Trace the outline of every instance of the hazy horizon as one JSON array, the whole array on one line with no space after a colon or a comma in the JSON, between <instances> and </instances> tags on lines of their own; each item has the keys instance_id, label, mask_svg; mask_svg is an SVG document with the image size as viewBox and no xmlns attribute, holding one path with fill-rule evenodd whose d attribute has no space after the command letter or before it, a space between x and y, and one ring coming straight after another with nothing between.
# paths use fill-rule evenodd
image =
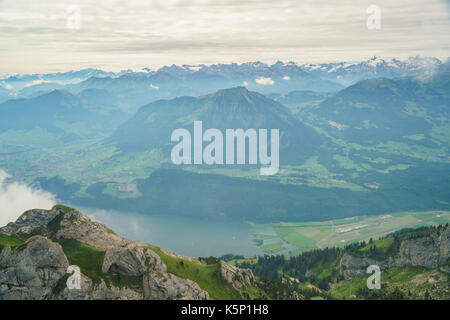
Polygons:
<instances>
[{"instance_id":1,"label":"hazy horizon","mask_svg":"<svg viewBox=\"0 0 450 320\"><path fill-rule=\"evenodd\" d=\"M261 62L269 66L270 66L280 61L285 64L292 62L299 66L309 64L345 63L360 63L366 61L375 57L387 61L391 59L397 59L403 62L409 58L419 57L422 58L434 58L438 59L444 64L448 58L450 60L450 56L441 58L434 56L429 56L417 55L401 59L394 57L372 56L366 59L348 61L348 60L312 62L306 61L283 61L279 59L272 61L266 61L256 60L237 62L224 62L208 63L188 64L190 63L183 64L169 63L151 68L147 66L143 66L138 68L130 68L125 65L121 68L115 69L111 69L92 66L88 66L83 68L77 68L77 67L55 71L32 73L34 72L10 73L0 73L0 78L3 77L3 78L11 76L20 75L45 74L62 73L74 71L74 72L91 69L101 70L105 72L110 72L117 73L130 70L133 72L145 72L145 69L155 72L164 67L169 67L175 65L180 67L187 66L195 67L198 66L227 65L235 63L240 64Z\"/></svg>"},{"instance_id":2,"label":"hazy horizon","mask_svg":"<svg viewBox=\"0 0 450 320\"><path fill-rule=\"evenodd\" d=\"M432 56L444 60L449 56L450 48L450 12L449 0L401 0L394 2L383 0L376 3L366 0L356 2L347 0L336 3L330 0L302 1L285 0L274 2L248 1L244 3L233 0L172 0L168 1L156 0L103 0L94 4L88 0L72 1L60 1L52 0L38 3L28 0L0 0L0 74L35 73L46 73L95 68L111 71L126 69L138 70L144 67L155 69L165 65L206 64L257 61L272 63L278 60L311 63L366 60L375 55L384 58L404 59L410 56ZM366 23L371 13L366 10L375 3L381 11L380 29L369 29ZM77 9L80 13L79 26L77 20Z\"/></svg>"}]
</instances>

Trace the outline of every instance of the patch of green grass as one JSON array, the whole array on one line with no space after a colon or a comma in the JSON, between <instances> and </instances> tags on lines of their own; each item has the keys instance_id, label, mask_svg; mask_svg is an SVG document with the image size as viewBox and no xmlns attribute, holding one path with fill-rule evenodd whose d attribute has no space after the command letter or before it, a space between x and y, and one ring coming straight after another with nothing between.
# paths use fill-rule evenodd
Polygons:
<instances>
[{"instance_id":1,"label":"patch of green grass","mask_svg":"<svg viewBox=\"0 0 450 320\"><path fill-rule=\"evenodd\" d=\"M383 279L387 281L393 281L400 282L404 283L412 281L414 277L429 271L429 269L418 267L406 266L408 267L393 267L383 272Z\"/></svg>"},{"instance_id":2,"label":"patch of green grass","mask_svg":"<svg viewBox=\"0 0 450 320\"><path fill-rule=\"evenodd\" d=\"M449 276L437 270L408 266L406 267L393 267L382 271L381 275L382 289L380 290L386 290L387 286L391 289L398 288L404 293L410 292L413 296L413 298L423 297L424 291L436 289L433 283L430 279L435 279L435 281L444 282L447 277ZM366 288L366 282L369 275L363 275L359 276L356 276L348 280L344 280L333 286L330 292L336 299L347 299L352 297L358 289L362 289ZM440 295L445 293L437 291L433 295L437 298L443 298Z\"/></svg>"},{"instance_id":3,"label":"patch of green grass","mask_svg":"<svg viewBox=\"0 0 450 320\"><path fill-rule=\"evenodd\" d=\"M23 241L15 237L8 236L1 234L0 235L0 253L4 247L13 247L18 246L23 244Z\"/></svg>"},{"instance_id":4,"label":"patch of green grass","mask_svg":"<svg viewBox=\"0 0 450 320\"><path fill-rule=\"evenodd\" d=\"M446 217L436 217L431 220L432 221L437 224L444 225L448 223L449 223L449 219Z\"/></svg>"},{"instance_id":5,"label":"patch of green grass","mask_svg":"<svg viewBox=\"0 0 450 320\"><path fill-rule=\"evenodd\" d=\"M96 248L72 239L60 239L55 241L61 245L71 265L77 265L80 269L81 273L90 278L94 283L98 283L103 279L107 285L111 284L117 287L125 287L132 288L141 287L143 278L135 276L127 276L119 274L106 273L102 273L102 267L105 251Z\"/></svg>"},{"instance_id":6,"label":"patch of green grass","mask_svg":"<svg viewBox=\"0 0 450 320\"><path fill-rule=\"evenodd\" d=\"M366 288L367 276L357 276L348 280L342 281L337 284L330 292L335 298L340 299L348 299L355 295L358 289L361 289Z\"/></svg>"},{"instance_id":7,"label":"patch of green grass","mask_svg":"<svg viewBox=\"0 0 450 320\"><path fill-rule=\"evenodd\" d=\"M386 164L392 161L393 160L382 158L383 157L378 157L376 158L371 160L371 162L379 164Z\"/></svg>"},{"instance_id":8,"label":"patch of green grass","mask_svg":"<svg viewBox=\"0 0 450 320\"><path fill-rule=\"evenodd\" d=\"M390 238L386 238L373 241L373 243L367 245L358 251L364 255L367 254L372 250L376 250L375 251L372 257L377 260L383 260L387 258L389 250L394 243L394 238L392 237L388 237Z\"/></svg>"},{"instance_id":9,"label":"patch of green grass","mask_svg":"<svg viewBox=\"0 0 450 320\"><path fill-rule=\"evenodd\" d=\"M383 239L377 240L375 240L372 244L368 244L364 247L360 249L363 252L368 252L371 247L376 246L378 250L379 249L384 251L394 242L394 238L391 237Z\"/></svg>"},{"instance_id":10,"label":"patch of green grass","mask_svg":"<svg viewBox=\"0 0 450 320\"><path fill-rule=\"evenodd\" d=\"M306 169L308 173L329 173L328 169L324 166L318 162L318 158L319 157L315 156L307 159L307 160L300 168Z\"/></svg>"},{"instance_id":11,"label":"patch of green grass","mask_svg":"<svg viewBox=\"0 0 450 320\"><path fill-rule=\"evenodd\" d=\"M267 244L262 246L261 249L263 251L269 253L275 253L284 250L282 243L274 243L272 244Z\"/></svg>"},{"instance_id":12,"label":"patch of green grass","mask_svg":"<svg viewBox=\"0 0 450 320\"><path fill-rule=\"evenodd\" d=\"M265 292L259 288L252 286L247 286L243 288L242 289L242 294L247 298L250 300L256 300L269 299L269 298Z\"/></svg>"},{"instance_id":13,"label":"patch of green grass","mask_svg":"<svg viewBox=\"0 0 450 320\"><path fill-rule=\"evenodd\" d=\"M326 278L332 276L332 272L331 270L327 270L321 273L317 276L317 279L322 280L320 279Z\"/></svg>"},{"instance_id":14,"label":"patch of green grass","mask_svg":"<svg viewBox=\"0 0 450 320\"><path fill-rule=\"evenodd\" d=\"M238 263L243 263L245 262L251 264L255 264L259 261L258 260L257 258L247 258L243 259L233 259L229 261L226 262L231 265L236 265Z\"/></svg>"},{"instance_id":15,"label":"patch of green grass","mask_svg":"<svg viewBox=\"0 0 450 320\"><path fill-rule=\"evenodd\" d=\"M275 228L276 231L280 238L300 248L316 248L316 241L301 234L297 232L299 230L298 229L294 227L295 228Z\"/></svg>"},{"instance_id":16,"label":"patch of green grass","mask_svg":"<svg viewBox=\"0 0 450 320\"><path fill-rule=\"evenodd\" d=\"M68 259L70 264L79 266L81 273L87 276L94 282L100 282L104 276L102 273L102 265L105 253L106 252L72 239L60 239L56 240L62 247L64 252Z\"/></svg>"},{"instance_id":17,"label":"patch of green grass","mask_svg":"<svg viewBox=\"0 0 450 320\"><path fill-rule=\"evenodd\" d=\"M400 164L396 165L390 166L385 169L381 170L379 170L379 172L384 173L389 173L390 171L401 170L405 170L411 167L410 165L404 164Z\"/></svg>"},{"instance_id":18,"label":"patch of green grass","mask_svg":"<svg viewBox=\"0 0 450 320\"><path fill-rule=\"evenodd\" d=\"M241 299L240 294L229 284L222 278L221 274L220 263L207 265L183 259L176 258L166 254L156 247L152 247L150 248L161 257L162 261L166 264L168 273L170 273L182 278L191 280L197 283L201 289L207 291L212 299L223 300L230 300Z\"/></svg>"},{"instance_id":19,"label":"patch of green grass","mask_svg":"<svg viewBox=\"0 0 450 320\"><path fill-rule=\"evenodd\" d=\"M318 274L317 278L320 279L331 276L336 273L337 269L336 267L338 266L341 258L342 257L338 256L334 259L330 259L325 261L324 260L320 260L312 266L311 270L316 273Z\"/></svg>"},{"instance_id":20,"label":"patch of green grass","mask_svg":"<svg viewBox=\"0 0 450 320\"><path fill-rule=\"evenodd\" d=\"M364 247L360 249L360 251L365 252L369 251L370 248L376 246L377 249L384 251L386 251L389 247L393 243L394 239L393 237L388 237L390 238L381 239L373 241L373 243L372 244L368 244Z\"/></svg>"},{"instance_id":21,"label":"patch of green grass","mask_svg":"<svg viewBox=\"0 0 450 320\"><path fill-rule=\"evenodd\" d=\"M424 134L416 134L414 135L404 136L405 138L415 141L420 141L425 139L425 138Z\"/></svg>"},{"instance_id":22,"label":"patch of green grass","mask_svg":"<svg viewBox=\"0 0 450 320\"><path fill-rule=\"evenodd\" d=\"M65 213L66 213L73 210L73 208L63 205L56 205L51 209L60 209Z\"/></svg>"},{"instance_id":23,"label":"patch of green grass","mask_svg":"<svg viewBox=\"0 0 450 320\"><path fill-rule=\"evenodd\" d=\"M349 158L348 156L346 157L339 155L333 155L333 159L338 162L341 167L345 169L350 170L363 171L367 169L369 169L372 167L368 166L367 168L363 168L361 165L357 165L354 161Z\"/></svg>"}]
</instances>

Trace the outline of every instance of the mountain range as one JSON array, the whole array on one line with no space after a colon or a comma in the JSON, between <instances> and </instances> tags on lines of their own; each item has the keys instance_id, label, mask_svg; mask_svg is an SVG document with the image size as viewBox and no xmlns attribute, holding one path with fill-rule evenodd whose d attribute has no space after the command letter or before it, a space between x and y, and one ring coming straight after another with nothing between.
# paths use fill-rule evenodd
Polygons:
<instances>
[{"instance_id":1,"label":"mountain range","mask_svg":"<svg viewBox=\"0 0 450 320\"><path fill-rule=\"evenodd\" d=\"M376 77L394 78L426 73L432 73L448 70L448 61L444 63L437 58L425 57L413 57L403 61L395 59L383 59L374 57L366 61L314 64L298 64L294 62L284 63L280 61L270 65L258 61L239 64L235 63L228 64L165 66L155 70L144 68L140 71L126 70L118 72L109 72L97 69L86 69L61 73L41 74L32 74L5 76L0 80L0 99L17 98L25 98L42 91L46 91L63 88L72 92L77 93L88 87L107 89L112 94L125 95L129 98L136 99L135 103L128 102L136 108L153 100L172 98L184 95L204 95L222 89L243 85L249 89L263 93L271 93L276 92L285 93L296 90L309 90L325 92L336 91L361 80Z\"/></svg>"},{"instance_id":2,"label":"mountain range","mask_svg":"<svg viewBox=\"0 0 450 320\"><path fill-rule=\"evenodd\" d=\"M347 86L361 80L379 77L390 78L395 78L415 75L420 74L431 74L448 70L450 59L443 63L439 59L431 57L411 57L402 61L394 58L390 59L383 59L375 56L366 61L357 63L340 62L336 63L312 64L302 65L303 69L324 79L327 79Z\"/></svg>"},{"instance_id":3,"label":"mountain range","mask_svg":"<svg viewBox=\"0 0 450 320\"><path fill-rule=\"evenodd\" d=\"M94 86L105 81L113 84L114 78L89 78L80 92L74 93L61 89L32 98L10 100L0 105L3 116L0 127L1 165L17 177L28 177L30 183L38 183L45 189L76 204L154 214L195 216L203 218L249 221L302 220L321 220L365 214L380 214L386 211L448 209L449 109L449 72L390 79L378 78L363 80L335 93L324 93L298 90L286 93L260 94L241 86L220 90L206 95L157 100L143 105L135 113L116 95L110 95L106 88L89 88L88 83ZM201 120L205 128L230 129L280 128L280 173L272 177L260 177L255 166L222 167L218 166L176 166L170 162L171 132L179 127L192 130L193 120ZM139 90L140 80L129 75L133 80L123 91ZM19 158L34 165L25 169L11 160ZM69 159L64 164L56 159ZM182 185L193 185L186 190Z\"/></svg>"},{"instance_id":4,"label":"mountain range","mask_svg":"<svg viewBox=\"0 0 450 320\"><path fill-rule=\"evenodd\" d=\"M121 109L120 103L105 90L97 89L87 89L75 95L65 90L55 90L29 99L13 99L0 104L0 134L5 135L1 145L4 152L11 150L12 140L8 141L7 137L14 134L16 147L12 146L16 150L40 147L45 145L49 146L55 143L73 141L81 138L96 137L108 134L120 124L126 116L126 111ZM29 140L31 134L34 138Z\"/></svg>"}]
</instances>

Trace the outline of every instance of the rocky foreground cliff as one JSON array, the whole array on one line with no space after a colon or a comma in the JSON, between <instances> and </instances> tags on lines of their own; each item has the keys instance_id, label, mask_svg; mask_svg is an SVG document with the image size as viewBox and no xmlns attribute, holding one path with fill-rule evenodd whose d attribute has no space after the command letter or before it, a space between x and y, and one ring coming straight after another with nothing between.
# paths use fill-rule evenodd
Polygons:
<instances>
[{"instance_id":1,"label":"rocky foreground cliff","mask_svg":"<svg viewBox=\"0 0 450 320\"><path fill-rule=\"evenodd\" d=\"M26 212L15 221L0 229L0 299L199 299L233 299L262 298L266 295L258 286L258 281L250 270L238 268L213 258L201 260L182 256L142 242L129 240L118 235L101 223L95 222L75 209L62 206L56 206L49 210L31 210ZM81 270L79 286L71 287L69 282L73 280L73 272L77 267Z\"/></svg>"},{"instance_id":2,"label":"rocky foreground cliff","mask_svg":"<svg viewBox=\"0 0 450 320\"><path fill-rule=\"evenodd\" d=\"M213 257L203 258L186 257L146 243L123 238L103 224L93 221L75 209L63 206L56 206L49 210L31 210L26 212L15 221L0 229L0 300L7 299L150 299L158 300L175 299L203 300L208 299L311 299L315 298L338 299L450 299L450 230L449 225L400 230L381 239L339 247L309 251L293 257L267 256L237 261L237 267ZM381 271L381 290L367 290L367 267L377 265Z\"/></svg>"}]
</instances>

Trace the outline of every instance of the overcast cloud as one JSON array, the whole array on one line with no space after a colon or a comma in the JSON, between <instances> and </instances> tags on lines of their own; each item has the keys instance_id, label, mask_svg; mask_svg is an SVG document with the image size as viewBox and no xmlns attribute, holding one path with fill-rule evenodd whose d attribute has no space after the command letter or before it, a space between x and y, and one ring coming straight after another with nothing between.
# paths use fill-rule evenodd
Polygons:
<instances>
[{"instance_id":1,"label":"overcast cloud","mask_svg":"<svg viewBox=\"0 0 450 320\"><path fill-rule=\"evenodd\" d=\"M72 0L0 0L0 73L61 71L89 67L98 67L109 70L117 70L128 68L157 67L173 63L184 64L256 61L273 62L278 59L303 63L311 62L364 60L374 56L405 58L414 55L432 55L446 60L450 47L449 0L339 0L286 0L270 1L252 0L248 1L228 0ZM378 5L381 9L381 30L369 30L366 26L368 5ZM68 9L75 5L81 8L81 29L67 29Z\"/></svg>"}]
</instances>

